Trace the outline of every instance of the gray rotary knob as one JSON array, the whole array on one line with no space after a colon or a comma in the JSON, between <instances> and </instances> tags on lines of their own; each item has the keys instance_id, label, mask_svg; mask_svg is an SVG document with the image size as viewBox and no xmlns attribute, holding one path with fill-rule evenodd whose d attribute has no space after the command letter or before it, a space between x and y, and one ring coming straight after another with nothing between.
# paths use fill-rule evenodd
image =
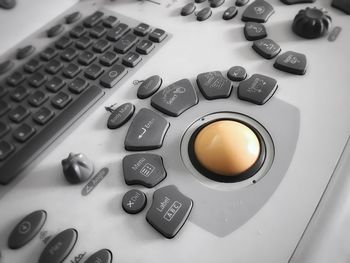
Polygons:
<instances>
[{"instance_id":1,"label":"gray rotary knob","mask_svg":"<svg viewBox=\"0 0 350 263\"><path fill-rule=\"evenodd\" d=\"M62 160L61 164L62 162L63 173L67 181L72 184L75 184L83 182L89 179L93 173L94 171L94 167L92 161L88 159L85 155L80 153L78 154L70 153L68 157L68 158Z\"/></svg>"}]
</instances>

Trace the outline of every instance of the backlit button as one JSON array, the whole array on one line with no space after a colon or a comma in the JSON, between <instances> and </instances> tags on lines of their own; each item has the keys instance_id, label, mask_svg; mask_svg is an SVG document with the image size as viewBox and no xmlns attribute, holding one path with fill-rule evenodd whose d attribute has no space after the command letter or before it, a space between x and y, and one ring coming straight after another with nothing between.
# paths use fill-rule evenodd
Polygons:
<instances>
[{"instance_id":1,"label":"backlit button","mask_svg":"<svg viewBox=\"0 0 350 263\"><path fill-rule=\"evenodd\" d=\"M74 229L66 229L55 236L47 245L40 256L39 261L39 263L60 263L64 261L64 260L70 253L74 247L78 237L78 232Z\"/></svg>"},{"instance_id":2,"label":"backlit button","mask_svg":"<svg viewBox=\"0 0 350 263\"><path fill-rule=\"evenodd\" d=\"M123 162L123 171L124 177L126 184L131 185L142 185L146 187L151 188L155 186L165 179L166 175L167 175L164 167L162 157L155 154L142 153L138 154L134 154L124 157Z\"/></svg>"},{"instance_id":3,"label":"backlit button","mask_svg":"<svg viewBox=\"0 0 350 263\"><path fill-rule=\"evenodd\" d=\"M22 247L29 242L38 234L40 230L43 226L46 220L47 215L45 211L43 210L39 210L31 213L24 217L16 226L11 233L8 240L8 244L9 248L13 249L17 249Z\"/></svg>"},{"instance_id":4,"label":"backlit button","mask_svg":"<svg viewBox=\"0 0 350 263\"><path fill-rule=\"evenodd\" d=\"M137 113L130 126L127 133L124 144L126 150L137 151L150 150L159 148L162 146L165 135L170 125L168 121L163 117L154 111L144 108Z\"/></svg>"},{"instance_id":5,"label":"backlit button","mask_svg":"<svg viewBox=\"0 0 350 263\"><path fill-rule=\"evenodd\" d=\"M154 228L165 237L170 239L176 236L187 220L191 212L193 205L193 201L188 197L182 194L174 185L170 185L159 189L154 192L152 204L146 215L146 219L150 224Z\"/></svg>"},{"instance_id":6,"label":"backlit button","mask_svg":"<svg viewBox=\"0 0 350 263\"><path fill-rule=\"evenodd\" d=\"M247 172L256 164L260 156L261 148L259 139L253 130L247 126L237 121L231 120L220 120L215 122L211 123L204 127L200 128L199 132L195 136L193 145L195 158L201 166L211 173L228 177L235 177Z\"/></svg>"}]
</instances>

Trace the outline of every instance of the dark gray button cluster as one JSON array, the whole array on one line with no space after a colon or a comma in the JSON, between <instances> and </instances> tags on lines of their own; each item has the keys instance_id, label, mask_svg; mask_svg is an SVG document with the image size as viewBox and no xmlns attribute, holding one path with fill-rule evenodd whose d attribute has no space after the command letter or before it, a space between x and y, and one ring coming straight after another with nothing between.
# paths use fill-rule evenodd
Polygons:
<instances>
[{"instance_id":1,"label":"dark gray button cluster","mask_svg":"<svg viewBox=\"0 0 350 263\"><path fill-rule=\"evenodd\" d=\"M249 21L263 23L265 23L274 12L274 9L272 5L267 2L263 0L256 0L251 4L247 7L242 16L242 21L248 22Z\"/></svg>"},{"instance_id":2,"label":"dark gray button cluster","mask_svg":"<svg viewBox=\"0 0 350 263\"><path fill-rule=\"evenodd\" d=\"M64 261L64 260L70 253L74 247L76 243L78 236L78 232L74 229L66 229L55 236L47 245L40 256L39 261L39 263L60 263Z\"/></svg>"},{"instance_id":3,"label":"dark gray button cluster","mask_svg":"<svg viewBox=\"0 0 350 263\"><path fill-rule=\"evenodd\" d=\"M162 157L155 154L142 153L138 154L134 154L130 155L124 157L123 162L123 171L124 177L126 184L131 185L142 185L146 187L151 188L155 186L165 179L167 174L164 167Z\"/></svg>"},{"instance_id":4,"label":"dark gray button cluster","mask_svg":"<svg viewBox=\"0 0 350 263\"><path fill-rule=\"evenodd\" d=\"M151 105L155 108L164 113L170 116L176 117L178 116L188 109L192 107L198 103L198 97L196 92L191 82L187 79L183 79L174 83L163 89L154 95L151 100Z\"/></svg>"},{"instance_id":5,"label":"dark gray button cluster","mask_svg":"<svg viewBox=\"0 0 350 263\"><path fill-rule=\"evenodd\" d=\"M258 40L263 38L267 37L267 32L265 27L263 24L254 22L247 22L244 28L244 34L247 40L250 41Z\"/></svg>"},{"instance_id":6,"label":"dark gray button cluster","mask_svg":"<svg viewBox=\"0 0 350 263\"><path fill-rule=\"evenodd\" d=\"M107 123L107 127L110 129L116 129L122 126L129 121L129 120L133 115L135 110L135 106L131 103L125 103L116 108L117 109L112 110L111 114L108 119Z\"/></svg>"},{"instance_id":7,"label":"dark gray button cluster","mask_svg":"<svg viewBox=\"0 0 350 263\"><path fill-rule=\"evenodd\" d=\"M288 51L278 56L274 64L274 67L282 71L293 74L299 75L303 75L306 73L307 63L307 59L305 55L303 54L292 51Z\"/></svg>"},{"instance_id":8,"label":"dark gray button cluster","mask_svg":"<svg viewBox=\"0 0 350 263\"><path fill-rule=\"evenodd\" d=\"M147 199L145 194L141 191L136 189L130 189L124 196L122 200L122 206L125 212L129 213L130 214L136 214L142 212L145 207L147 203Z\"/></svg>"},{"instance_id":9,"label":"dark gray button cluster","mask_svg":"<svg viewBox=\"0 0 350 263\"><path fill-rule=\"evenodd\" d=\"M147 213L146 218L149 223L160 233L165 237L169 239L175 237L187 220L191 212L193 205L193 201L178 190L176 186L172 185L168 185L170 186L163 187L155 191L153 195L153 199L152 204L150 208Z\"/></svg>"},{"instance_id":10,"label":"dark gray button cluster","mask_svg":"<svg viewBox=\"0 0 350 263\"><path fill-rule=\"evenodd\" d=\"M277 43L270 39L262 39L254 41L254 42L252 47L258 54L267 59L271 59L275 57L280 53L281 49L279 45Z\"/></svg>"},{"instance_id":11,"label":"dark gray button cluster","mask_svg":"<svg viewBox=\"0 0 350 263\"><path fill-rule=\"evenodd\" d=\"M196 14L198 22L199 21L204 21L208 19L209 19L212 14L212 11L210 7L206 7L202 9Z\"/></svg>"},{"instance_id":12,"label":"dark gray button cluster","mask_svg":"<svg viewBox=\"0 0 350 263\"><path fill-rule=\"evenodd\" d=\"M222 98L226 98L230 96L232 90L232 86L231 82L224 77L220 71L213 71L215 72L210 72L199 74L197 77L197 83L200 90L205 98L209 100L217 99Z\"/></svg>"},{"instance_id":13,"label":"dark gray button cluster","mask_svg":"<svg viewBox=\"0 0 350 263\"><path fill-rule=\"evenodd\" d=\"M138 89L137 93L137 97L140 99L145 99L151 96L156 92L158 91L162 84L162 79L161 77L157 75L153 75L142 82Z\"/></svg>"},{"instance_id":14,"label":"dark gray button cluster","mask_svg":"<svg viewBox=\"0 0 350 263\"><path fill-rule=\"evenodd\" d=\"M238 88L238 98L242 100L248 101L258 105L262 105L266 103L273 95L278 88L277 81L270 77L263 75L259 74L255 74L246 80L241 82Z\"/></svg>"},{"instance_id":15,"label":"dark gray button cluster","mask_svg":"<svg viewBox=\"0 0 350 263\"><path fill-rule=\"evenodd\" d=\"M125 140L124 144L126 150L135 151L139 151L156 149L161 147L166 133L170 125L168 121L163 117L159 114L153 111L146 108L142 108L136 115L131 124L128 130Z\"/></svg>"},{"instance_id":16,"label":"dark gray button cluster","mask_svg":"<svg viewBox=\"0 0 350 263\"><path fill-rule=\"evenodd\" d=\"M227 73L227 77L232 81L244 81L242 80L246 79L247 75L246 69L240 66L234 66L229 69Z\"/></svg>"},{"instance_id":17,"label":"dark gray button cluster","mask_svg":"<svg viewBox=\"0 0 350 263\"><path fill-rule=\"evenodd\" d=\"M9 248L13 249L17 249L22 247L32 240L39 232L43 226L46 220L47 216L46 212L43 210L39 210L31 213L24 217L16 226L11 233L8 240L8 244Z\"/></svg>"},{"instance_id":18,"label":"dark gray button cluster","mask_svg":"<svg viewBox=\"0 0 350 263\"><path fill-rule=\"evenodd\" d=\"M185 5L181 10L181 15L183 16L187 16L191 14L195 11L196 7L194 3L189 3Z\"/></svg>"},{"instance_id":19,"label":"dark gray button cluster","mask_svg":"<svg viewBox=\"0 0 350 263\"><path fill-rule=\"evenodd\" d=\"M84 263L111 263L112 261L112 253L110 250L106 249L101 249L90 256Z\"/></svg>"},{"instance_id":20,"label":"dark gray button cluster","mask_svg":"<svg viewBox=\"0 0 350 263\"><path fill-rule=\"evenodd\" d=\"M229 20L232 19L237 15L238 11L237 7L236 6L232 6L228 8L224 11L223 15L223 19L225 20Z\"/></svg>"}]
</instances>

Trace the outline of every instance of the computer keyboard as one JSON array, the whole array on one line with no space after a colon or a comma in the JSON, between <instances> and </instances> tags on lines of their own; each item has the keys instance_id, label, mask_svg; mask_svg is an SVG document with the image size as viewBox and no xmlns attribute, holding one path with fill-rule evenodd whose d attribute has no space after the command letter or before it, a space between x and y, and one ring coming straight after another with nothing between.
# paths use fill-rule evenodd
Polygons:
<instances>
[{"instance_id":1,"label":"computer keyboard","mask_svg":"<svg viewBox=\"0 0 350 263\"><path fill-rule=\"evenodd\" d=\"M61 18L57 19L38 34L32 36L20 45L15 55L0 62L0 184L7 184L29 164L63 132L103 96L108 95L118 88L118 84L135 70L164 43L168 35L164 30L149 25L106 10L98 10L89 14L84 14L80 11L73 10ZM33 44L38 38L45 44L38 48Z\"/></svg>"}]
</instances>

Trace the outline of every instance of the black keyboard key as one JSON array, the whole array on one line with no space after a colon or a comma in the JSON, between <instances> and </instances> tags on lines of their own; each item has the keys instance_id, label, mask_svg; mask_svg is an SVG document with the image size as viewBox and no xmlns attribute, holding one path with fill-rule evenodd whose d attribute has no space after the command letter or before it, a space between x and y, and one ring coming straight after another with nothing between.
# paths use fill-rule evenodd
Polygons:
<instances>
[{"instance_id":1,"label":"black keyboard key","mask_svg":"<svg viewBox=\"0 0 350 263\"><path fill-rule=\"evenodd\" d=\"M250 0L236 0L235 3L236 6L241 7L246 5L249 1Z\"/></svg>"},{"instance_id":2,"label":"black keyboard key","mask_svg":"<svg viewBox=\"0 0 350 263\"><path fill-rule=\"evenodd\" d=\"M82 36L86 33L86 28L80 25L76 26L70 31L70 36L75 37L73 38L78 38Z\"/></svg>"},{"instance_id":3,"label":"black keyboard key","mask_svg":"<svg viewBox=\"0 0 350 263\"><path fill-rule=\"evenodd\" d=\"M70 48L70 47L66 49L61 53L61 58L64 60L69 62L73 60L78 54L77 50L73 48Z\"/></svg>"},{"instance_id":4,"label":"black keyboard key","mask_svg":"<svg viewBox=\"0 0 350 263\"><path fill-rule=\"evenodd\" d=\"M271 59L275 57L280 53L281 49L279 45L277 43L270 39L262 39L254 41L254 42L252 47L258 54L267 59Z\"/></svg>"},{"instance_id":5,"label":"black keyboard key","mask_svg":"<svg viewBox=\"0 0 350 263\"><path fill-rule=\"evenodd\" d=\"M79 74L81 70L81 68L77 65L73 63L69 64L63 71L63 75L68 78L73 78Z\"/></svg>"},{"instance_id":6,"label":"black keyboard key","mask_svg":"<svg viewBox=\"0 0 350 263\"><path fill-rule=\"evenodd\" d=\"M247 40L250 41L262 39L268 36L267 35L267 34L265 26L261 23L251 22L247 22L244 28L244 34Z\"/></svg>"},{"instance_id":7,"label":"black keyboard key","mask_svg":"<svg viewBox=\"0 0 350 263\"><path fill-rule=\"evenodd\" d=\"M82 16L82 15L79 11L75 11L77 12L72 13L65 17L65 20L66 24L72 24L78 21Z\"/></svg>"},{"instance_id":8,"label":"black keyboard key","mask_svg":"<svg viewBox=\"0 0 350 263\"><path fill-rule=\"evenodd\" d=\"M115 26L118 22L118 18L114 16L109 16L103 20L103 25L109 28L111 28Z\"/></svg>"},{"instance_id":9,"label":"black keyboard key","mask_svg":"<svg viewBox=\"0 0 350 263\"><path fill-rule=\"evenodd\" d=\"M34 135L36 131L33 127L25 123L22 123L18 128L14 130L13 135L14 138L18 141L23 143L23 142L27 141L30 137Z\"/></svg>"},{"instance_id":10,"label":"black keyboard key","mask_svg":"<svg viewBox=\"0 0 350 263\"><path fill-rule=\"evenodd\" d=\"M155 29L150 33L149 38L151 41L159 43L163 41L165 39L167 35L165 31L161 29L157 28Z\"/></svg>"},{"instance_id":11,"label":"black keyboard key","mask_svg":"<svg viewBox=\"0 0 350 263\"><path fill-rule=\"evenodd\" d=\"M0 138L4 136L10 129L10 128L6 123L0 122Z\"/></svg>"},{"instance_id":12,"label":"black keyboard key","mask_svg":"<svg viewBox=\"0 0 350 263\"><path fill-rule=\"evenodd\" d=\"M156 92L157 92L160 87L161 87L162 83L163 82L161 77L157 75L153 75L144 80L139 87L137 93L137 97L140 99L145 99L151 96Z\"/></svg>"},{"instance_id":13,"label":"black keyboard key","mask_svg":"<svg viewBox=\"0 0 350 263\"><path fill-rule=\"evenodd\" d=\"M64 36L60 38L55 44L56 47L60 49L64 49L71 45L73 41L69 37L65 36Z\"/></svg>"},{"instance_id":14,"label":"black keyboard key","mask_svg":"<svg viewBox=\"0 0 350 263\"><path fill-rule=\"evenodd\" d=\"M170 239L175 237L180 230L186 222L192 210L193 206L193 200L183 194L174 185L170 185L158 189L154 192L152 204L147 213L146 218L149 224L165 237Z\"/></svg>"},{"instance_id":15,"label":"black keyboard key","mask_svg":"<svg viewBox=\"0 0 350 263\"><path fill-rule=\"evenodd\" d=\"M155 186L165 179L167 174L163 164L163 160L161 156L155 154L145 153L140 153L138 154L133 154L125 156L122 161L123 165L123 173L125 181L127 185L141 185L146 187L151 188Z\"/></svg>"},{"instance_id":16,"label":"black keyboard key","mask_svg":"<svg viewBox=\"0 0 350 263\"><path fill-rule=\"evenodd\" d=\"M33 73L38 70L41 66L41 65L40 61L34 58L32 59L26 63L23 67L25 71L29 73Z\"/></svg>"},{"instance_id":17,"label":"black keyboard key","mask_svg":"<svg viewBox=\"0 0 350 263\"><path fill-rule=\"evenodd\" d=\"M198 103L198 97L196 92L191 82L187 79L182 79L157 92L151 99L151 105L155 108L164 113L170 116L176 117L178 116L188 109L192 107Z\"/></svg>"},{"instance_id":18,"label":"black keyboard key","mask_svg":"<svg viewBox=\"0 0 350 263\"><path fill-rule=\"evenodd\" d=\"M87 27L92 27L96 25L101 21L103 16L104 16L104 13L100 11L96 11L96 12L88 17L84 20L84 25Z\"/></svg>"},{"instance_id":19,"label":"black keyboard key","mask_svg":"<svg viewBox=\"0 0 350 263\"><path fill-rule=\"evenodd\" d=\"M149 33L150 29L150 26L149 25L144 23L141 23L134 28L134 33L139 36L145 36Z\"/></svg>"},{"instance_id":20,"label":"black keyboard key","mask_svg":"<svg viewBox=\"0 0 350 263\"><path fill-rule=\"evenodd\" d=\"M5 141L1 141L0 144L0 161L2 161L6 159L15 149L15 148L12 144Z\"/></svg>"},{"instance_id":21,"label":"black keyboard key","mask_svg":"<svg viewBox=\"0 0 350 263\"><path fill-rule=\"evenodd\" d=\"M110 42L108 42L108 41L104 39L102 39L98 40L93 46L93 49L95 52L102 53L106 51L110 46Z\"/></svg>"},{"instance_id":22,"label":"black keyboard key","mask_svg":"<svg viewBox=\"0 0 350 263\"><path fill-rule=\"evenodd\" d=\"M246 79L247 75L246 69L240 66L234 66L230 68L227 73L227 77L232 81L242 81Z\"/></svg>"},{"instance_id":23,"label":"black keyboard key","mask_svg":"<svg viewBox=\"0 0 350 263\"><path fill-rule=\"evenodd\" d=\"M56 96L54 96L51 102L54 107L58 109L62 109L68 105L72 100L72 97L69 95L63 92L59 92Z\"/></svg>"},{"instance_id":24,"label":"black keyboard key","mask_svg":"<svg viewBox=\"0 0 350 263\"><path fill-rule=\"evenodd\" d=\"M43 52L41 52L40 56L43 60L48 61L55 57L58 53L57 50L51 47L46 48Z\"/></svg>"},{"instance_id":25,"label":"black keyboard key","mask_svg":"<svg viewBox=\"0 0 350 263\"><path fill-rule=\"evenodd\" d=\"M76 47L80 49L85 49L89 47L92 43L92 42L91 38L84 36L80 37L76 42Z\"/></svg>"},{"instance_id":26,"label":"black keyboard key","mask_svg":"<svg viewBox=\"0 0 350 263\"><path fill-rule=\"evenodd\" d=\"M35 107L38 107L44 103L48 98L48 96L43 91L37 90L29 96L28 100L29 104Z\"/></svg>"},{"instance_id":27,"label":"black keyboard key","mask_svg":"<svg viewBox=\"0 0 350 263\"><path fill-rule=\"evenodd\" d=\"M62 69L63 65L63 63L58 60L54 59L54 60L49 61L46 66L45 69L45 71L51 74L55 74Z\"/></svg>"},{"instance_id":28,"label":"black keyboard key","mask_svg":"<svg viewBox=\"0 0 350 263\"><path fill-rule=\"evenodd\" d=\"M232 86L231 81L230 81L224 77L220 71L213 71L215 72L210 72L199 74L197 77L197 83L200 90L204 97L209 100L224 98L226 98L230 96L232 90Z\"/></svg>"},{"instance_id":29,"label":"black keyboard key","mask_svg":"<svg viewBox=\"0 0 350 263\"><path fill-rule=\"evenodd\" d=\"M84 73L87 78L95 80L96 79L101 75L104 71L102 67L96 64L93 64L91 65L86 69Z\"/></svg>"},{"instance_id":30,"label":"black keyboard key","mask_svg":"<svg viewBox=\"0 0 350 263\"><path fill-rule=\"evenodd\" d=\"M27 109L20 105L18 105L18 106L10 111L8 115L11 121L12 120L14 122L19 123L23 121L30 113Z\"/></svg>"},{"instance_id":31,"label":"black keyboard key","mask_svg":"<svg viewBox=\"0 0 350 263\"><path fill-rule=\"evenodd\" d=\"M246 8L242 16L242 21L248 22L248 21L261 23L265 23L274 12L274 10L273 6L269 3L263 0L258 0L260 1L255 1Z\"/></svg>"},{"instance_id":32,"label":"black keyboard key","mask_svg":"<svg viewBox=\"0 0 350 263\"><path fill-rule=\"evenodd\" d=\"M258 74L255 74L248 79L241 82L238 88L237 94L239 99L251 102L258 105L262 105L266 103L273 95L276 91L278 87L276 80L267 76Z\"/></svg>"},{"instance_id":33,"label":"black keyboard key","mask_svg":"<svg viewBox=\"0 0 350 263\"><path fill-rule=\"evenodd\" d=\"M135 151L140 151L158 149L163 145L163 141L169 127L169 122L163 117L159 114L151 110L146 108L142 108L136 115L129 127L125 140L124 144L126 150Z\"/></svg>"},{"instance_id":34,"label":"black keyboard key","mask_svg":"<svg viewBox=\"0 0 350 263\"><path fill-rule=\"evenodd\" d=\"M77 78L71 82L68 86L69 89L72 93L79 94L85 90L88 86L88 82L84 79L77 77L79 78Z\"/></svg>"},{"instance_id":35,"label":"black keyboard key","mask_svg":"<svg viewBox=\"0 0 350 263\"><path fill-rule=\"evenodd\" d=\"M136 189L131 189L123 196L122 203L122 207L126 213L131 214L136 214L142 212L145 207L147 202L147 198L145 194L141 191ZM90 261L90 263L92 262L94 261Z\"/></svg>"},{"instance_id":36,"label":"black keyboard key","mask_svg":"<svg viewBox=\"0 0 350 263\"><path fill-rule=\"evenodd\" d=\"M26 88L22 86L18 86L12 91L11 91L10 95L11 99L17 102L19 102L26 98L29 94L29 90Z\"/></svg>"},{"instance_id":37,"label":"black keyboard key","mask_svg":"<svg viewBox=\"0 0 350 263\"><path fill-rule=\"evenodd\" d=\"M212 14L212 11L210 7L205 7L202 9L198 12L197 11L196 17L198 21L204 21L210 18Z\"/></svg>"},{"instance_id":38,"label":"black keyboard key","mask_svg":"<svg viewBox=\"0 0 350 263\"><path fill-rule=\"evenodd\" d=\"M103 54L100 58L100 62L102 65L109 66L113 65L118 59L119 58L117 54L116 53L111 51L107 51L107 52Z\"/></svg>"},{"instance_id":39,"label":"black keyboard key","mask_svg":"<svg viewBox=\"0 0 350 263\"><path fill-rule=\"evenodd\" d=\"M47 81L47 77L46 75L39 72L36 73L35 73L29 78L28 82L32 87L36 88L40 86L46 82Z\"/></svg>"},{"instance_id":40,"label":"black keyboard key","mask_svg":"<svg viewBox=\"0 0 350 263\"><path fill-rule=\"evenodd\" d=\"M223 17L224 20L230 20L234 18L238 13L238 8L235 6L231 6L225 10L222 17Z\"/></svg>"},{"instance_id":41,"label":"black keyboard key","mask_svg":"<svg viewBox=\"0 0 350 263\"><path fill-rule=\"evenodd\" d=\"M47 36L50 38L57 36L60 34L64 31L64 26L61 24L57 24L59 25L56 25L47 30Z\"/></svg>"},{"instance_id":42,"label":"black keyboard key","mask_svg":"<svg viewBox=\"0 0 350 263\"><path fill-rule=\"evenodd\" d=\"M64 80L60 78L56 76L54 77L50 80L50 81L46 83L46 88L50 91L55 93L61 89L62 89L65 84Z\"/></svg>"},{"instance_id":43,"label":"black keyboard key","mask_svg":"<svg viewBox=\"0 0 350 263\"><path fill-rule=\"evenodd\" d=\"M108 119L107 123L107 127L110 129L115 129L119 128L129 121L133 115L135 110L135 106L131 103L124 103L111 111L111 114Z\"/></svg>"},{"instance_id":44,"label":"black keyboard key","mask_svg":"<svg viewBox=\"0 0 350 263\"><path fill-rule=\"evenodd\" d=\"M135 67L142 59L140 55L134 52L128 52L123 58L122 63L126 66L131 67Z\"/></svg>"},{"instance_id":45,"label":"black keyboard key","mask_svg":"<svg viewBox=\"0 0 350 263\"><path fill-rule=\"evenodd\" d=\"M79 63L86 66L90 65L96 58L96 55L93 53L89 51L85 51L79 55L78 60Z\"/></svg>"},{"instance_id":46,"label":"black keyboard key","mask_svg":"<svg viewBox=\"0 0 350 263\"><path fill-rule=\"evenodd\" d=\"M100 81L101 85L102 85L107 88L111 88L119 82L127 73L128 72L124 66L120 65L115 65L101 77Z\"/></svg>"},{"instance_id":47,"label":"black keyboard key","mask_svg":"<svg viewBox=\"0 0 350 263\"><path fill-rule=\"evenodd\" d=\"M11 69L13 68L14 64L15 63L11 60L7 60L7 61L0 63L0 75L5 73Z\"/></svg>"},{"instance_id":48,"label":"black keyboard key","mask_svg":"<svg viewBox=\"0 0 350 263\"><path fill-rule=\"evenodd\" d=\"M180 14L183 16L187 16L192 14L196 9L196 6L194 2L190 2L192 3L189 3L182 7Z\"/></svg>"},{"instance_id":49,"label":"black keyboard key","mask_svg":"<svg viewBox=\"0 0 350 263\"><path fill-rule=\"evenodd\" d=\"M45 107L43 107L33 114L33 120L37 123L41 125L45 125L49 120L53 118L54 114L54 112L49 109Z\"/></svg>"},{"instance_id":50,"label":"black keyboard key","mask_svg":"<svg viewBox=\"0 0 350 263\"><path fill-rule=\"evenodd\" d=\"M11 109L11 105L7 102L3 100L0 100L0 116L1 116L7 112Z\"/></svg>"},{"instance_id":51,"label":"black keyboard key","mask_svg":"<svg viewBox=\"0 0 350 263\"><path fill-rule=\"evenodd\" d=\"M148 54L154 49L155 45L154 43L146 39L145 39L141 41L136 45L136 51L141 54L147 55Z\"/></svg>"},{"instance_id":52,"label":"black keyboard key","mask_svg":"<svg viewBox=\"0 0 350 263\"><path fill-rule=\"evenodd\" d=\"M16 86L18 85L25 80L25 75L22 73L18 71L16 71L11 74L11 75L7 77L7 83L12 86Z\"/></svg>"},{"instance_id":53,"label":"black keyboard key","mask_svg":"<svg viewBox=\"0 0 350 263\"><path fill-rule=\"evenodd\" d=\"M305 55L303 54L291 51L288 51L278 56L274 64L275 68L288 73L299 75L303 75L306 73L307 65L307 59Z\"/></svg>"},{"instance_id":54,"label":"black keyboard key","mask_svg":"<svg viewBox=\"0 0 350 263\"><path fill-rule=\"evenodd\" d=\"M116 27L109 30L107 35L107 39L112 40L110 41L115 41L119 40L122 36L130 30L127 24L121 23L116 26Z\"/></svg>"},{"instance_id":55,"label":"black keyboard key","mask_svg":"<svg viewBox=\"0 0 350 263\"><path fill-rule=\"evenodd\" d=\"M97 26L93 27L90 31L90 36L94 37L95 38L99 38L103 36L107 31L107 29L105 27L101 26Z\"/></svg>"},{"instance_id":56,"label":"black keyboard key","mask_svg":"<svg viewBox=\"0 0 350 263\"><path fill-rule=\"evenodd\" d=\"M35 47L31 45L28 45L24 47L19 49L18 50L16 56L18 60L23 59L31 55L35 52Z\"/></svg>"},{"instance_id":57,"label":"black keyboard key","mask_svg":"<svg viewBox=\"0 0 350 263\"><path fill-rule=\"evenodd\" d=\"M224 4L225 0L209 0L209 3L212 8L216 8L219 7Z\"/></svg>"},{"instance_id":58,"label":"black keyboard key","mask_svg":"<svg viewBox=\"0 0 350 263\"><path fill-rule=\"evenodd\" d=\"M116 52L124 54L128 51L137 43L138 39L138 37L131 33L124 36L115 43L114 49Z\"/></svg>"}]
</instances>

